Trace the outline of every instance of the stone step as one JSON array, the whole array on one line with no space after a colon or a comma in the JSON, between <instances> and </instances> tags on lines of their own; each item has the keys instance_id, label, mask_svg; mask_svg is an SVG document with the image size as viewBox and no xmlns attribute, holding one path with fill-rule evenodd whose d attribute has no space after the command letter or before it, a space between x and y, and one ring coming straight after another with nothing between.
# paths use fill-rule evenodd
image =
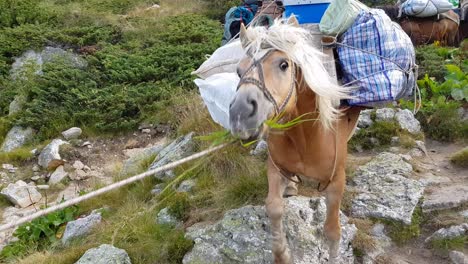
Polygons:
<instances>
[{"instance_id":1,"label":"stone step","mask_svg":"<svg viewBox=\"0 0 468 264\"><path fill-rule=\"evenodd\" d=\"M438 210L444 210L458 207L468 203L468 186L461 183L454 183L447 186L442 186L435 188L431 188L424 196L424 200L422 206L423 211L426 212Z\"/></svg>"}]
</instances>

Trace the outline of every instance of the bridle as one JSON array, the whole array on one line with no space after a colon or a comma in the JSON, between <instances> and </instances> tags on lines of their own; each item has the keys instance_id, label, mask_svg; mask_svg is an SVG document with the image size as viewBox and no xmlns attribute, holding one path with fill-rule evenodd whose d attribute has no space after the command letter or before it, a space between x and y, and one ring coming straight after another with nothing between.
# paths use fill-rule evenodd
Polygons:
<instances>
[{"instance_id":1,"label":"bridle","mask_svg":"<svg viewBox=\"0 0 468 264\"><path fill-rule=\"evenodd\" d=\"M292 63L290 63L291 71L291 84L287 96L280 106L275 100L271 93L267 88L265 83L264 72L262 62L268 58L276 49L268 49L266 53L257 60L249 50L246 53L253 61L246 71L241 75L237 90L244 84L251 84L261 90L267 99L274 105L275 111L275 115L277 116L283 113L291 98L296 86L296 82L295 78L296 72L296 66ZM269 153L269 157L272 163L276 168L281 176L288 180L297 184L302 183L302 179L298 176L297 177L298 181L294 179L296 175L293 173L279 167L273 159ZM329 180L325 187L321 188L320 182L317 188L319 192L323 191L328 187L332 180L336 170L337 149L336 145L337 139L335 139L335 155L333 171ZM249 73L257 67L259 80L251 77L244 77ZM270 152L269 147L267 152Z\"/></svg>"},{"instance_id":2,"label":"bridle","mask_svg":"<svg viewBox=\"0 0 468 264\"><path fill-rule=\"evenodd\" d=\"M262 62L268 58L275 50L270 48L264 55L257 60L251 53L249 50L245 53L251 58L253 62L243 74L240 79L237 90L244 84L251 84L255 86L263 92L268 101L272 103L274 107L275 111L275 116L282 114L289 102L295 89L295 78L296 70L294 64L290 63L291 71L291 84L287 96L280 106L275 100L271 93L267 88L265 82L264 72ZM250 77L244 77L256 68L258 71L258 79Z\"/></svg>"}]
</instances>

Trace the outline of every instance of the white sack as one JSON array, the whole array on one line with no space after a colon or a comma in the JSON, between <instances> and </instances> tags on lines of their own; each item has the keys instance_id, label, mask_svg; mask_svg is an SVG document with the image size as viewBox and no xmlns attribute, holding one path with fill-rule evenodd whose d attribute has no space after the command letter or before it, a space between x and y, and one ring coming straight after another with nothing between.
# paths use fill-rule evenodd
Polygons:
<instances>
[{"instance_id":1,"label":"white sack","mask_svg":"<svg viewBox=\"0 0 468 264\"><path fill-rule=\"evenodd\" d=\"M235 73L238 64L240 60L241 60L245 53L239 40L236 40L228 44L217 49L197 70L191 73L203 79L205 79L215 74L222 73Z\"/></svg>"},{"instance_id":2,"label":"white sack","mask_svg":"<svg viewBox=\"0 0 468 264\"><path fill-rule=\"evenodd\" d=\"M454 9L454 7L449 1L445 0L408 0L403 3L401 7L404 14L409 15L407 16L426 17L433 16Z\"/></svg>"},{"instance_id":3,"label":"white sack","mask_svg":"<svg viewBox=\"0 0 468 264\"><path fill-rule=\"evenodd\" d=\"M236 73L219 73L211 76L204 80L202 79L197 79L193 82L199 87L200 93L206 105L213 120L225 128L230 130L229 121L229 106L235 95L238 84L240 79Z\"/></svg>"}]
</instances>

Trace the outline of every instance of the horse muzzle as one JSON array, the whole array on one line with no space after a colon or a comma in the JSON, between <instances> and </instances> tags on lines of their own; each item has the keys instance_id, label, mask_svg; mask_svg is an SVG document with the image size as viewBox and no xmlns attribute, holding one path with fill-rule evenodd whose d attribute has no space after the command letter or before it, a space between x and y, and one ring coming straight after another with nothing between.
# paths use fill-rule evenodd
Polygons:
<instances>
[{"instance_id":1,"label":"horse muzzle","mask_svg":"<svg viewBox=\"0 0 468 264\"><path fill-rule=\"evenodd\" d=\"M231 132L233 135L245 140L253 139L257 138L261 131L264 121L266 120L273 109L273 104L267 100L262 92L254 86L246 85L239 89L230 105L229 113Z\"/></svg>"}]
</instances>

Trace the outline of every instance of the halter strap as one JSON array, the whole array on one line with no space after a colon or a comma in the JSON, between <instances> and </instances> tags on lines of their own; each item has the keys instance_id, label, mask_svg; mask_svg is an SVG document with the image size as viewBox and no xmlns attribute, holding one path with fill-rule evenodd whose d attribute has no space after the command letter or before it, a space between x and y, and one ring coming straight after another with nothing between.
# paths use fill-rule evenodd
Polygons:
<instances>
[{"instance_id":1,"label":"halter strap","mask_svg":"<svg viewBox=\"0 0 468 264\"><path fill-rule=\"evenodd\" d=\"M279 106L271 93L267 88L265 83L264 72L263 68L262 63L265 59L271 55L271 53L275 51L274 49L269 49L261 58L257 60L249 50L245 53L254 61L252 63L242 76L237 87L237 91L243 84L251 84L255 86L262 91L265 96L273 105L275 110L275 114L278 115L283 112L285 108L289 102L292 96L295 87L295 83L294 79L296 71L294 66L292 64L291 77L291 85L287 95L284 101ZM250 77L243 77L257 67L258 73L258 79Z\"/></svg>"}]
</instances>

